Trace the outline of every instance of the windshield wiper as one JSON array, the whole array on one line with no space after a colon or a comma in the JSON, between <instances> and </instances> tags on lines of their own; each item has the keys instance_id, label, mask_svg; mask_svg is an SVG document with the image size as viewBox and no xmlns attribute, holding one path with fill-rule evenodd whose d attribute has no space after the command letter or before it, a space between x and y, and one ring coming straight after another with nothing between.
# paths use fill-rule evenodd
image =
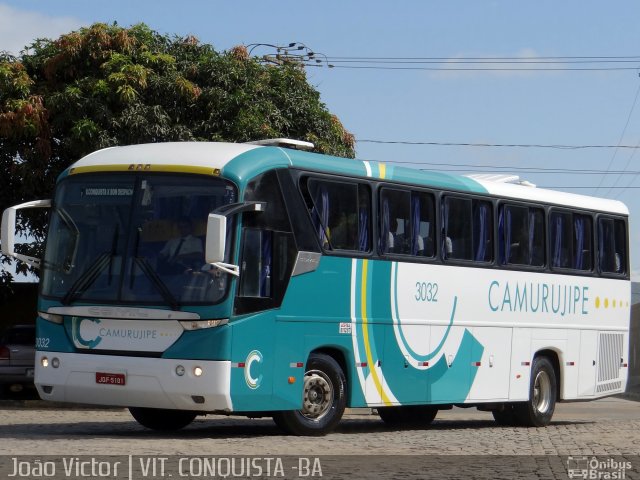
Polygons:
<instances>
[{"instance_id":1,"label":"windshield wiper","mask_svg":"<svg viewBox=\"0 0 640 480\"><path fill-rule=\"evenodd\" d=\"M178 302L166 285L149 264L145 258L141 257L135 257L134 259L136 263L147 277L148 277L167 303L169 304L172 310L178 310L180 306Z\"/></svg>"},{"instance_id":2,"label":"windshield wiper","mask_svg":"<svg viewBox=\"0 0 640 480\"><path fill-rule=\"evenodd\" d=\"M104 252L97 257L95 262L86 270L82 273L72 285L60 302L64 305L68 305L75 299L84 293L96 280L105 268L109 265L109 274L108 283L111 284L112 276L112 260L115 255L117 248L117 244L119 232L119 225L116 225L112 242L111 250Z\"/></svg>"},{"instance_id":3,"label":"windshield wiper","mask_svg":"<svg viewBox=\"0 0 640 480\"><path fill-rule=\"evenodd\" d=\"M111 262L112 255L111 252L104 252L97 257L95 262L79 276L61 300L62 305L69 305L74 300L81 295L94 283L101 273Z\"/></svg>"},{"instance_id":4,"label":"windshield wiper","mask_svg":"<svg viewBox=\"0 0 640 480\"><path fill-rule=\"evenodd\" d=\"M160 293L163 298L170 306L174 310L178 310L180 305L177 300L160 277L145 258L138 255L140 238L141 232L141 228L138 228L136 234L134 253L134 260L135 262ZM134 279L132 271L130 288L132 288Z\"/></svg>"}]
</instances>

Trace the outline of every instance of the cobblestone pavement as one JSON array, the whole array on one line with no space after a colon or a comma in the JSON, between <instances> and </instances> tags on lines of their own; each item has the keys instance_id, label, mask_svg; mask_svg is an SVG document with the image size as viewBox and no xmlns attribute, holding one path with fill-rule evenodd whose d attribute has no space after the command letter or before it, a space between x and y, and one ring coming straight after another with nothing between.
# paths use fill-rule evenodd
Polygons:
<instances>
[{"instance_id":1,"label":"cobblestone pavement","mask_svg":"<svg viewBox=\"0 0 640 480\"><path fill-rule=\"evenodd\" d=\"M215 416L199 417L193 424L181 431L168 434L158 434L136 424L125 409L69 409L12 407L0 404L0 454L20 455L111 454L157 455L162 454L195 455L203 454L230 455L359 455L487 455L640 455L640 402L611 397L594 402L558 405L553 423L545 428L521 428L499 427L493 421L490 413L469 409L456 409L440 412L430 428L422 430L400 430L389 428L367 410L350 410L334 433L318 438L285 436L281 433L270 419L253 419Z\"/></svg>"},{"instance_id":2,"label":"cobblestone pavement","mask_svg":"<svg viewBox=\"0 0 640 480\"><path fill-rule=\"evenodd\" d=\"M322 462L322 479L425 479L429 478L490 479L568 479L569 456L608 462L603 469L593 471L597 475L572 478L640 478L640 401L610 397L590 403L558 404L553 423L546 428L517 428L497 426L489 413L470 408L441 411L430 429L400 430L386 427L377 416L367 409L349 411L336 431L324 437L296 437L283 435L270 419L250 419L216 416L199 417L192 425L178 432L162 434L140 427L124 409L57 408L42 402L0 402L0 479L8 478L17 460L55 461L59 466L55 478L73 479L85 477L60 475L65 458L116 458L130 465L147 460L141 455L168 456L167 476L202 479L202 462L234 456L242 461L283 457L286 478L302 479L295 467L287 472L287 466L309 457ZM610 468L611 462L631 462L622 476L617 464ZM132 474L117 477L131 479L150 478L140 474L140 467ZM279 475L260 476L266 478Z\"/></svg>"}]
</instances>

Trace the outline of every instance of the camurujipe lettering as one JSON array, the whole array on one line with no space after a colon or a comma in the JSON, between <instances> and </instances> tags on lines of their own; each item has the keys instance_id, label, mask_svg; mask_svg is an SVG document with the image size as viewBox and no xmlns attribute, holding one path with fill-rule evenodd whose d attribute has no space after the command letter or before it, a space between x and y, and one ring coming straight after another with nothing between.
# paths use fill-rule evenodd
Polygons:
<instances>
[{"instance_id":1,"label":"camurujipe lettering","mask_svg":"<svg viewBox=\"0 0 640 480\"><path fill-rule=\"evenodd\" d=\"M110 337L117 338L134 339L141 340L150 338L151 339L155 339L157 336L157 331L148 329L135 329L113 328L99 328L99 335L102 337Z\"/></svg>"},{"instance_id":2,"label":"camurujipe lettering","mask_svg":"<svg viewBox=\"0 0 640 480\"><path fill-rule=\"evenodd\" d=\"M576 285L527 282L500 282L495 280L490 283L488 290L488 302L490 309L494 312L519 312L552 314L561 316L570 315L587 315L589 304L588 292L589 287Z\"/></svg>"}]
</instances>

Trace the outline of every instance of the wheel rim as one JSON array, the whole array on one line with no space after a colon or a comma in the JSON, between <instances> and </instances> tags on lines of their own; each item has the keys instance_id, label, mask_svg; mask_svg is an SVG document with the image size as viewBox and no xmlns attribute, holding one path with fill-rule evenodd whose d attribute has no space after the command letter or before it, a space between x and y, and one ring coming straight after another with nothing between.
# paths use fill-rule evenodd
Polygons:
<instances>
[{"instance_id":1,"label":"wheel rim","mask_svg":"<svg viewBox=\"0 0 640 480\"><path fill-rule=\"evenodd\" d=\"M535 378L533 396L533 405L536 410L541 413L547 413L551 405L552 401L551 397L552 393L551 382L549 375L546 371L539 371Z\"/></svg>"},{"instance_id":2,"label":"wheel rim","mask_svg":"<svg viewBox=\"0 0 640 480\"><path fill-rule=\"evenodd\" d=\"M302 415L311 420L318 421L324 417L329 411L333 404L333 388L330 380L325 373L317 370L313 370L306 373L304 378L303 407L300 411Z\"/></svg>"}]
</instances>

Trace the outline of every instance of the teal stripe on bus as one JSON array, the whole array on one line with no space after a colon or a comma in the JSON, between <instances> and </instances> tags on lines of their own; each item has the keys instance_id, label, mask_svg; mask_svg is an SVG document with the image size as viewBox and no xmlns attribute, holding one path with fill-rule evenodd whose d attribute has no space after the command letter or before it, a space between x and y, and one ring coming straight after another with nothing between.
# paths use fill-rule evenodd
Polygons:
<instances>
[{"instance_id":1,"label":"teal stripe on bus","mask_svg":"<svg viewBox=\"0 0 640 480\"><path fill-rule=\"evenodd\" d=\"M360 160L344 158L302 151L269 147L263 147L248 151L229 161L222 171L222 176L233 181L243 189L245 183L252 178L273 168L293 167L299 169L346 176L365 178L369 176L364 162ZM489 193L482 185L471 178L439 172L432 172L392 165L386 163L368 162L370 166L370 177L374 179L405 183L427 187L462 191L476 193Z\"/></svg>"}]
</instances>

